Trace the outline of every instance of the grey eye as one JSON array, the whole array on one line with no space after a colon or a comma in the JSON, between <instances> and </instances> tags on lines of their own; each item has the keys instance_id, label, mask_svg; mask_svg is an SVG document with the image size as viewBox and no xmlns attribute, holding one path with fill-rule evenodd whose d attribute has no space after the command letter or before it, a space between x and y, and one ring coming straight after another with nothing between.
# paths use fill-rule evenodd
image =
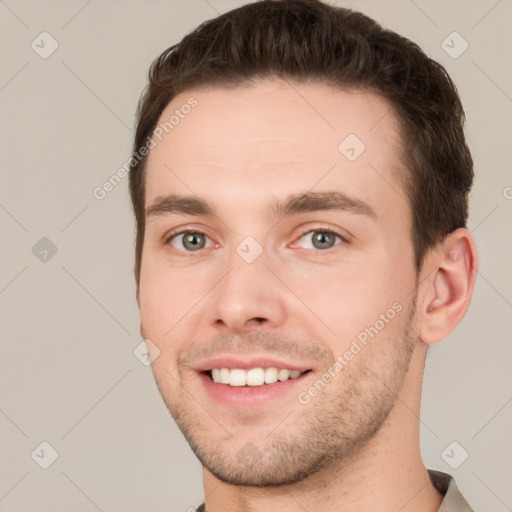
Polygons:
<instances>
[{"instance_id":1,"label":"grey eye","mask_svg":"<svg viewBox=\"0 0 512 512\"><path fill-rule=\"evenodd\" d=\"M196 251L204 248L208 246L207 244L209 239L204 233L198 232L189 232L191 231L178 234L172 237L171 241L171 245L176 248L182 250L184 249L189 252Z\"/></svg>"},{"instance_id":2,"label":"grey eye","mask_svg":"<svg viewBox=\"0 0 512 512\"><path fill-rule=\"evenodd\" d=\"M337 238L341 243L341 238L333 232L329 231L321 230L317 230L315 231L311 231L303 235L300 240L306 240L306 246L302 246L305 248L312 249L328 249L339 244L335 243Z\"/></svg>"}]
</instances>

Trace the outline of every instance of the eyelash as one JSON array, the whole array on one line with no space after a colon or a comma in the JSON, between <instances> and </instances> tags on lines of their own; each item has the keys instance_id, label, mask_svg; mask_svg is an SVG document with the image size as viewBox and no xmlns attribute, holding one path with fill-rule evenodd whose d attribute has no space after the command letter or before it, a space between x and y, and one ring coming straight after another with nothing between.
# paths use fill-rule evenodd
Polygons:
<instances>
[{"instance_id":1,"label":"eyelash","mask_svg":"<svg viewBox=\"0 0 512 512\"><path fill-rule=\"evenodd\" d=\"M346 237L342 235L338 232L332 229L327 228L318 227L313 229L309 229L301 233L296 240L299 240L309 233L316 232L327 233L332 234L338 237L342 242L331 247L328 249L318 249L314 252L327 252L331 249L334 249L337 245L348 244L349 242ZM180 235L187 234L197 234L204 235L209 238L207 234L199 230L185 230L187 229L177 232L173 232L166 238L165 243L170 244L171 240L176 237ZM176 249L180 252L185 253L193 253L197 251L183 251Z\"/></svg>"},{"instance_id":2,"label":"eyelash","mask_svg":"<svg viewBox=\"0 0 512 512\"><path fill-rule=\"evenodd\" d=\"M327 233L332 234L336 236L341 240L341 244L337 244L330 248L322 250L318 249L317 252L326 252L330 250L330 249L334 249L337 245L348 244L348 240L342 235L338 232L334 230L329 228L324 228L318 227L314 229L309 229L303 232L296 240L299 240L307 234L314 232Z\"/></svg>"}]
</instances>

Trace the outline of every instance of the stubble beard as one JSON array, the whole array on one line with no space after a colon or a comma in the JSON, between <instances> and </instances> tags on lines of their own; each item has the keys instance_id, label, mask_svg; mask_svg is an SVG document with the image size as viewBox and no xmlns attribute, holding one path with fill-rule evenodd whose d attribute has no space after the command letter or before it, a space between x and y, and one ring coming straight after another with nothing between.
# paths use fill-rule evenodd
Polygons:
<instances>
[{"instance_id":1,"label":"stubble beard","mask_svg":"<svg viewBox=\"0 0 512 512\"><path fill-rule=\"evenodd\" d=\"M372 341L344 369L339 375L306 406L297 402L289 407L293 411L276 411L276 426L287 414L294 419L292 432L281 427L264 439L233 439L227 431L221 428L222 418L213 418L182 389L179 397L170 398L163 380L155 374L155 380L163 399L171 414L201 464L222 482L237 486L266 487L294 484L335 466L342 467L343 462L353 458L379 431L396 403L408 371L416 341L412 335L416 317L416 299L411 303L400 341L385 347L385 360L379 359L371 348ZM208 437L212 430L211 421L216 421L215 431L222 431L222 439ZM250 457L243 456L245 450Z\"/></svg>"}]
</instances>

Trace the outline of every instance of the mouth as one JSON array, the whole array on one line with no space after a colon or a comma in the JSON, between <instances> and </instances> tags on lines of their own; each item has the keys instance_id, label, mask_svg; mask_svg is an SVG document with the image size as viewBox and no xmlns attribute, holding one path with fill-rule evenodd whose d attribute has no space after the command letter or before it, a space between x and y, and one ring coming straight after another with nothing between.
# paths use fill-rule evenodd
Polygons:
<instances>
[{"instance_id":1,"label":"mouth","mask_svg":"<svg viewBox=\"0 0 512 512\"><path fill-rule=\"evenodd\" d=\"M233 387L256 387L265 386L298 378L302 375L311 371L310 369L304 371L284 368L272 367L257 367L249 369L233 368L215 368L202 372L216 384L221 384Z\"/></svg>"},{"instance_id":2,"label":"mouth","mask_svg":"<svg viewBox=\"0 0 512 512\"><path fill-rule=\"evenodd\" d=\"M314 369L305 365L267 357L243 357L239 355L232 355L225 357L218 357L207 361L195 368L203 389L207 396L215 402L230 407L240 408L261 406L267 403L272 404L275 408L277 400L293 401L301 388L305 388L310 376L314 374Z\"/></svg>"}]
</instances>

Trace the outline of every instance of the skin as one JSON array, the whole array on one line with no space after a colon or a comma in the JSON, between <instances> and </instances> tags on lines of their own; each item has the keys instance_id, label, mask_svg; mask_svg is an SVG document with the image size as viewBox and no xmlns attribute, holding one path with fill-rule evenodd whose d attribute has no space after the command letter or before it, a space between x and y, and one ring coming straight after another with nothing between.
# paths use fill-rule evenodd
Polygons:
<instances>
[{"instance_id":1,"label":"skin","mask_svg":"<svg viewBox=\"0 0 512 512\"><path fill-rule=\"evenodd\" d=\"M202 463L207 511L325 510L436 511L443 497L431 486L419 449L419 411L426 347L445 338L461 321L470 303L478 261L471 232L461 228L448 235L443 244L429 252L419 275L415 274L409 206L399 178L397 122L386 101L366 91L339 91L321 83L301 84L279 80L263 80L249 86L187 91L174 98L160 117L163 122L193 95L199 104L149 152L146 182L146 208L168 193L204 198L215 212L215 216L172 214L148 216L137 297L141 316L141 331L155 357L152 367L163 400ZM306 365L311 370L292 391L253 407L237 407L219 403L206 392L195 366L203 358L230 354L271 355ZM305 192L338 191L364 202L375 212L375 218L350 211L321 211L275 216L267 201ZM307 391L350 346L352 341L397 302L402 308L307 405L299 402L297 392ZM367 147L355 161L349 161L337 148L348 134L356 134ZM206 247L189 252L180 235L169 240L170 234L187 229L206 233ZM247 236L252 236L262 248L261 256L249 264L235 250ZM341 234L329 249L317 249L310 236L327 228ZM250 464L239 455L251 449Z\"/></svg>"}]
</instances>

